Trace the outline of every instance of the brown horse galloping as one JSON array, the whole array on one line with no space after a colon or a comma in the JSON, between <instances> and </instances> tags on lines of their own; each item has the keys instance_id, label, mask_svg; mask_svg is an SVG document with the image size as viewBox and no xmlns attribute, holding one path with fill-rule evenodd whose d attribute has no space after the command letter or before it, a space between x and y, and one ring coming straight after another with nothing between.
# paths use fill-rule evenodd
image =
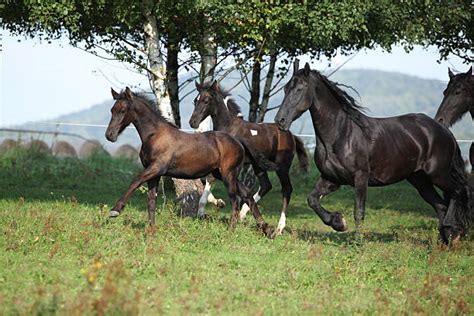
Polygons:
<instances>
[{"instance_id":1,"label":"brown horse galloping","mask_svg":"<svg viewBox=\"0 0 474 316\"><path fill-rule=\"evenodd\" d=\"M279 166L276 172L281 184L281 188L283 204L281 212L281 216L273 237L282 233L286 223L286 214L291 197L292 189L289 172L295 153L299 156L300 168L306 171L309 165L309 160L303 142L289 131L281 131L276 124L263 123L258 124L245 121L238 115L241 111L239 107L227 92L223 91L215 81L203 84L195 83L199 94L195 100L195 107L189 122L191 127L196 128L206 117L211 116L213 122L214 130L228 133L245 145L254 149L264 157ZM260 188L254 198L256 202L271 190L272 186L267 174L267 170L251 162L253 169L259 180ZM241 211L241 218L244 218L247 209L245 204Z\"/></svg>"},{"instance_id":2,"label":"brown horse galloping","mask_svg":"<svg viewBox=\"0 0 474 316\"><path fill-rule=\"evenodd\" d=\"M209 132L198 134L189 134L181 131L175 126L167 122L156 109L152 101L140 94L135 94L127 87L124 92L118 93L111 89L115 103L111 110L112 116L105 135L109 141L115 142L119 134L131 123L135 126L140 136L142 142L140 157L145 170L133 180L127 191L117 202L110 212L110 217L115 217L119 215L133 192L144 182L148 182L148 213L150 226L155 224L156 195L156 189L161 176L167 176L184 179L197 179L212 173L217 178L223 181L228 192L232 207L232 214L229 227L234 230L239 214L237 199L239 197L249 204L258 226L268 237L273 232L264 221L249 190L239 183L237 178L244 161L245 153L243 146L235 139L226 133L214 132Z\"/></svg>"}]
</instances>

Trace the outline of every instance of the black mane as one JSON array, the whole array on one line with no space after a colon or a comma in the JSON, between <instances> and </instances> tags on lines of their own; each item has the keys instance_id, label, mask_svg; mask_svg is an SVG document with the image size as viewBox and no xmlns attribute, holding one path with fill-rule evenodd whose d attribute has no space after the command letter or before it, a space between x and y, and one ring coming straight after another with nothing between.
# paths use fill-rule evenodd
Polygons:
<instances>
[{"instance_id":1,"label":"black mane","mask_svg":"<svg viewBox=\"0 0 474 316\"><path fill-rule=\"evenodd\" d=\"M228 97L227 102L227 107L231 113L232 115L236 116L243 115L240 107L232 97L231 99L231 93L228 91L222 88L222 87L219 83L218 88L219 92L220 90L220 95L224 100L227 96ZM215 91L211 89L211 87L213 83L212 81L208 81L203 84L203 88L211 92L215 92Z\"/></svg>"},{"instance_id":2,"label":"black mane","mask_svg":"<svg viewBox=\"0 0 474 316\"><path fill-rule=\"evenodd\" d=\"M141 92L135 93L134 91L135 102L140 102L147 106L157 117L159 119L168 122L167 119L163 116L154 96L152 93ZM120 99L129 101L126 95L125 89L120 92L119 99Z\"/></svg>"},{"instance_id":3,"label":"black mane","mask_svg":"<svg viewBox=\"0 0 474 316\"><path fill-rule=\"evenodd\" d=\"M313 74L322 81L336 99L342 106L343 111L347 114L349 118L353 121L360 127L361 127L364 133L366 132L365 116L366 108L358 104L356 100L345 91L340 88L339 86L347 87L347 86L330 80L325 76L320 73L316 70L311 70L312 75ZM358 94L356 90L351 87L349 87L355 91ZM304 68L298 71L303 72Z\"/></svg>"}]
</instances>

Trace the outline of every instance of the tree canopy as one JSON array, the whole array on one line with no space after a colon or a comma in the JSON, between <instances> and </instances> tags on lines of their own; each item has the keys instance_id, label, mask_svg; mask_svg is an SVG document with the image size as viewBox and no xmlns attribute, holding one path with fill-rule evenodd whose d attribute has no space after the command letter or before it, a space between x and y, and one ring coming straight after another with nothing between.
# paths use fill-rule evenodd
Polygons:
<instances>
[{"instance_id":1,"label":"tree canopy","mask_svg":"<svg viewBox=\"0 0 474 316\"><path fill-rule=\"evenodd\" d=\"M272 55L281 57L283 68L289 63L287 58L303 54L309 54L316 58L322 55L330 57L338 53L348 54L360 49L379 47L389 50L396 43L409 50L415 45L436 45L442 59L453 53L468 62L474 61L472 53L473 41L472 6L470 1L366 1L362 0L281 2L275 1L226 1L210 0L206 1L190 0L179 1L167 0L158 1L144 0L139 2L102 0L26 1L8 2L3 11L3 26L14 34L50 40L65 37L74 45L100 55L111 56L116 59L134 64L138 69L150 72L144 25L146 16L151 14L156 20L156 36L165 61L167 50L187 51L186 59L174 67L186 66L191 68L200 62L198 51L202 50L202 34L212 34L222 58L233 56L236 63L246 63L250 69L260 72L262 62L270 62ZM164 68L167 62L159 61Z\"/></svg>"}]
</instances>

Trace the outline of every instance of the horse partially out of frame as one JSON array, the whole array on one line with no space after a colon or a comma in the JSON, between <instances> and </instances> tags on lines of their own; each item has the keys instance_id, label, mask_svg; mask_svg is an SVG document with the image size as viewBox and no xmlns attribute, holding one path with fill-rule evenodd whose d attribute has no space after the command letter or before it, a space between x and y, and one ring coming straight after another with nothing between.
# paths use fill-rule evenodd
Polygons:
<instances>
[{"instance_id":1,"label":"horse partially out of frame","mask_svg":"<svg viewBox=\"0 0 474 316\"><path fill-rule=\"evenodd\" d=\"M453 74L451 70L448 67L448 74L450 79L446 89L443 91L444 97L439 107L434 119L448 127L450 127L460 120L468 111L474 121L474 77L472 73L472 66L466 73ZM471 172L474 173L474 142L470 145L469 156L471 167Z\"/></svg>"},{"instance_id":2,"label":"horse partially out of frame","mask_svg":"<svg viewBox=\"0 0 474 316\"><path fill-rule=\"evenodd\" d=\"M338 231L344 231L348 228L341 213L328 211L321 206L321 198L336 190L342 185L354 186L356 196L354 215L357 230L364 220L367 191L367 186L384 186L406 179L416 188L423 199L432 206L438 215L440 236L445 243L456 240L464 234L473 221L474 203L473 199L474 193L468 183L461 154L455 138L447 128L424 114L409 114L395 117L375 118L366 116L353 98L326 77L306 64L304 69L295 69L292 77L285 86L285 97L274 120L282 130L288 130L291 124L306 111L310 111L316 138L315 162L321 174L315 188L308 197L308 203L325 224ZM434 186L444 191L444 197L440 197Z\"/></svg>"},{"instance_id":3,"label":"horse partially out of frame","mask_svg":"<svg viewBox=\"0 0 474 316\"><path fill-rule=\"evenodd\" d=\"M237 200L237 196L248 203L259 228L269 237L272 233L272 229L265 223L249 190L239 183L237 178L243 164L245 156L245 150L241 143L226 133L218 132L207 132L199 134L191 134L180 131L177 127L167 122L157 110L152 101L141 94L135 94L127 87L124 92L118 93L112 89L112 95L115 102L111 110L112 116L105 135L109 141L115 142L119 134L131 123L135 126L139 134L142 144L140 152L140 159L145 169L134 179L125 193L116 203L109 213L111 217L119 216L131 195L142 183L147 182L148 186L148 214L150 226L155 224L156 195L156 189L161 176L167 176L184 179L197 179L210 174L223 181L228 192L232 208L232 213L229 225L230 229L234 229L238 219L239 210Z\"/></svg>"}]
</instances>

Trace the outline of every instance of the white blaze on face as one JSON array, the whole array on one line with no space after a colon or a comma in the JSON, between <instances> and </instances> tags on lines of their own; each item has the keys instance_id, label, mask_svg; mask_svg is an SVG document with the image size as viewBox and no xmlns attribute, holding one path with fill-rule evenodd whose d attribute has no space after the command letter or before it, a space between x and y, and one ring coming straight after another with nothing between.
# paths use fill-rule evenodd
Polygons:
<instances>
[{"instance_id":1,"label":"white blaze on face","mask_svg":"<svg viewBox=\"0 0 474 316\"><path fill-rule=\"evenodd\" d=\"M256 130L250 129L250 132L252 136L254 136L258 135L258 131Z\"/></svg>"}]
</instances>

